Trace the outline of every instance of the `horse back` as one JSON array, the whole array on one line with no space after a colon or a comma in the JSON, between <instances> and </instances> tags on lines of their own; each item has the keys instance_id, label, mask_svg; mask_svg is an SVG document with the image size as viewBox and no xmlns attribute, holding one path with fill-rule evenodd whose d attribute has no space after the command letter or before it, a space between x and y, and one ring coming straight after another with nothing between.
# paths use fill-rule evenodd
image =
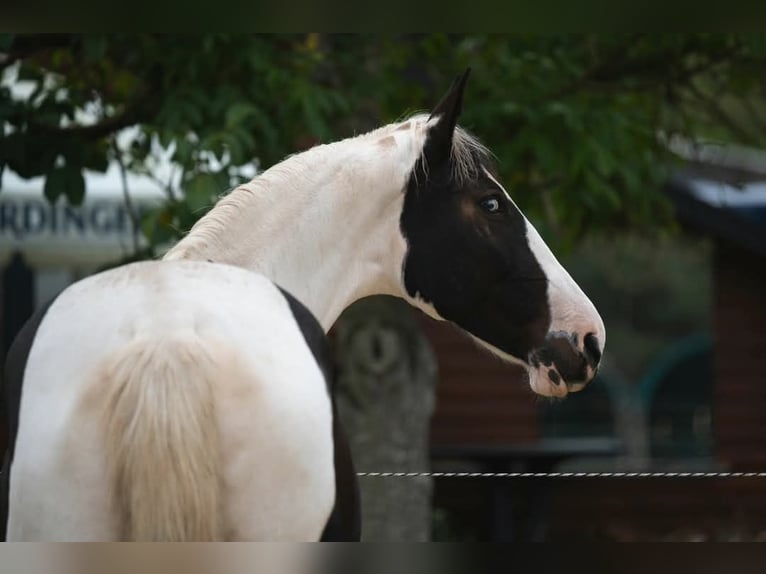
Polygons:
<instances>
[{"instance_id":1,"label":"horse back","mask_svg":"<svg viewBox=\"0 0 766 574\"><path fill-rule=\"evenodd\" d=\"M20 400L6 382L11 412L14 395L21 414L20 434L12 439L11 457L19 445L38 449L38 454L25 461L27 471L41 461L43 467L63 451L77 449L78 444L64 444L58 439L78 412L77 397L83 397L91 373L109 357L132 341L145 339L149 343L179 332L195 333L205 341L216 341L229 349L241 349L241 354L257 370L259 378L279 381L280 373L302 381L289 382L296 394L290 400L304 405L283 405L291 393L263 387L279 407L316 414L330 410L319 367L329 365L323 333L305 308L266 279L247 271L226 266L192 262L143 262L115 269L84 280L68 288L51 306L26 328L28 343L19 344L27 349L9 357L8 370L24 375L25 392ZM329 412L318 419L322 432L338 434L342 430ZM323 397L316 393L317 374L323 389ZM354 473L347 460L345 476ZM347 454L347 448L336 449L336 466L339 452ZM335 535L344 539L355 536ZM330 431L328 424L338 427Z\"/></svg>"}]
</instances>

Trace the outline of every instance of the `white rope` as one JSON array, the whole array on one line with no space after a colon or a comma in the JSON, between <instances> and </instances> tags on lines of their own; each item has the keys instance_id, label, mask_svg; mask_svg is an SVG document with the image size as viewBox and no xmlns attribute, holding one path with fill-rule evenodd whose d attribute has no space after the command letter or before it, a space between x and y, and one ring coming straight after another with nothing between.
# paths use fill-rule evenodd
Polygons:
<instances>
[{"instance_id":1,"label":"white rope","mask_svg":"<svg viewBox=\"0 0 766 574\"><path fill-rule=\"evenodd\" d=\"M358 472L356 476L367 478L419 478L423 477L438 478L639 478L643 479L648 478L766 478L766 472Z\"/></svg>"}]
</instances>

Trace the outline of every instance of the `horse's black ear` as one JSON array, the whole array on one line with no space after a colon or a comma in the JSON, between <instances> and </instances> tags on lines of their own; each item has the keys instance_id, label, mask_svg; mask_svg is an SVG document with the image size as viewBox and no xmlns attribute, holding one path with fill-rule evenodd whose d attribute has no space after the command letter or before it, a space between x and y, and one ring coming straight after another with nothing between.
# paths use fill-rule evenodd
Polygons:
<instances>
[{"instance_id":1,"label":"horse's black ear","mask_svg":"<svg viewBox=\"0 0 766 574\"><path fill-rule=\"evenodd\" d=\"M462 108L463 94L471 69L467 68L460 76L456 77L447 93L432 111L428 120L439 119L436 123L429 128L424 150L425 158L430 165L435 165L449 159L451 151L453 134Z\"/></svg>"}]
</instances>

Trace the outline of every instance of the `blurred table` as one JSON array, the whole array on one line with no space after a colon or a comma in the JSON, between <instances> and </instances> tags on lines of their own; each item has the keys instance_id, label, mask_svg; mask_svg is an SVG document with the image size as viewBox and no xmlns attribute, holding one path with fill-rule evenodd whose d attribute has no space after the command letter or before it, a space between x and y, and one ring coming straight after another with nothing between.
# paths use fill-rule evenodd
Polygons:
<instances>
[{"instance_id":1,"label":"blurred table","mask_svg":"<svg viewBox=\"0 0 766 574\"><path fill-rule=\"evenodd\" d=\"M610 437L588 438L550 438L527 444L489 445L440 445L431 447L431 457L434 471L443 472L522 473L552 473L562 462L576 458L613 457L620 454L620 441ZM529 540L534 541L544 540L547 528L550 487L555 478L478 478L488 481L491 501L490 522L491 541ZM526 521L526 528L518 527ZM471 477L458 480L473 480Z\"/></svg>"}]
</instances>

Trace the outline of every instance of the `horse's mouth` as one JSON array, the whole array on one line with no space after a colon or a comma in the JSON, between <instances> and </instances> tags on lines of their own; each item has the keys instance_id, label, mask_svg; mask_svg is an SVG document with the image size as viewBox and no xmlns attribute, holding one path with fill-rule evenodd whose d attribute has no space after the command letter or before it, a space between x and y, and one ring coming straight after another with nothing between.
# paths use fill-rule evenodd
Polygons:
<instances>
[{"instance_id":1,"label":"horse's mouth","mask_svg":"<svg viewBox=\"0 0 766 574\"><path fill-rule=\"evenodd\" d=\"M543 345L530 353L528 361L530 374L530 383L534 391L541 395L563 397L572 392L579 392L594 378L598 367L597 361L590 360L589 356L578 342L576 337L568 333L559 331L549 333Z\"/></svg>"},{"instance_id":2,"label":"horse's mouth","mask_svg":"<svg viewBox=\"0 0 766 574\"><path fill-rule=\"evenodd\" d=\"M561 374L555 365L538 365L528 369L530 387L536 393L543 396L562 398L573 392L578 392L584 389L588 382L581 380L577 380L567 381Z\"/></svg>"},{"instance_id":3,"label":"horse's mouth","mask_svg":"<svg viewBox=\"0 0 766 574\"><path fill-rule=\"evenodd\" d=\"M569 392L567 386L555 369L551 367L541 366L528 368L529 385L532 391L541 396L564 398Z\"/></svg>"}]
</instances>

